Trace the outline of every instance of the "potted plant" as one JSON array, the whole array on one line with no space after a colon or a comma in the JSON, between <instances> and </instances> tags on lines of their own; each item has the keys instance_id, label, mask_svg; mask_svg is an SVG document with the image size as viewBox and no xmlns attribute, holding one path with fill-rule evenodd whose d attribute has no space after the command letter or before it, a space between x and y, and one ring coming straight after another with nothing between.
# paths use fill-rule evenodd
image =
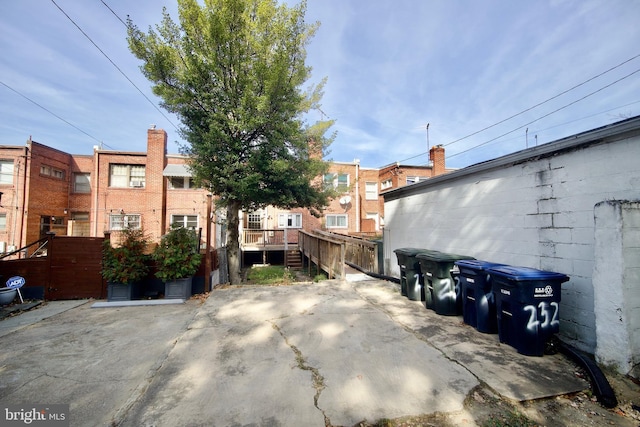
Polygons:
<instances>
[{"instance_id":1,"label":"potted plant","mask_svg":"<svg viewBox=\"0 0 640 427\"><path fill-rule=\"evenodd\" d=\"M141 281L148 275L149 267L146 261L149 257L145 252L148 242L144 232L140 229L125 228L122 232L121 244L113 247L110 239L105 239L103 249L103 257L102 276L108 283L107 296L107 301L130 300L140 296Z\"/></svg>"},{"instance_id":2,"label":"potted plant","mask_svg":"<svg viewBox=\"0 0 640 427\"><path fill-rule=\"evenodd\" d=\"M197 234L193 230L176 225L172 225L171 230L161 238L159 245L154 249L153 258L156 263L157 268L156 277L165 282L165 298L173 298L190 299L192 288L192 280L200 265L201 261L201 256L199 252L199 240Z\"/></svg>"}]
</instances>

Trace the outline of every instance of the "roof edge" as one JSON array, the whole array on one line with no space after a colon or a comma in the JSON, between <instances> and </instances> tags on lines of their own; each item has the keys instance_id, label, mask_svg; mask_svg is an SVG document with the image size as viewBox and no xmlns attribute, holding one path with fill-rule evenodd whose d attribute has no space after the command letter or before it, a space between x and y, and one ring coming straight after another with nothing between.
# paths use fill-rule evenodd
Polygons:
<instances>
[{"instance_id":1,"label":"roof edge","mask_svg":"<svg viewBox=\"0 0 640 427\"><path fill-rule=\"evenodd\" d=\"M509 165L517 164L535 160L593 144L605 142L611 142L628 137L640 134L640 115L621 121L576 134L554 141L522 150L490 160L474 164L452 172L434 177L414 184L389 190L381 194L385 201L397 199L420 191L420 190L439 183L460 179L469 175Z\"/></svg>"}]
</instances>

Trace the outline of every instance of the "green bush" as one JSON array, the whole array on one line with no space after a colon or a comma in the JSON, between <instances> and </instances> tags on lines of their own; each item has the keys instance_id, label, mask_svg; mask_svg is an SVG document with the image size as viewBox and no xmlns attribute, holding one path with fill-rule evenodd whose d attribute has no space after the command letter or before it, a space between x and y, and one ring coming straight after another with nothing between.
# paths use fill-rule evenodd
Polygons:
<instances>
[{"instance_id":1,"label":"green bush","mask_svg":"<svg viewBox=\"0 0 640 427\"><path fill-rule=\"evenodd\" d=\"M171 230L165 235L161 239L160 243L155 249L152 256L157 265L156 277L165 282L191 277L197 272L201 262L201 256L199 252L199 242L198 237L194 230L172 225Z\"/></svg>"},{"instance_id":2,"label":"green bush","mask_svg":"<svg viewBox=\"0 0 640 427\"><path fill-rule=\"evenodd\" d=\"M129 284L138 282L145 278L149 272L149 268L147 264L148 256L145 252L148 242L146 237L141 229L132 229L128 228L122 231L122 243L117 247L112 246L110 239L105 239L103 244L102 275L107 282Z\"/></svg>"}]
</instances>

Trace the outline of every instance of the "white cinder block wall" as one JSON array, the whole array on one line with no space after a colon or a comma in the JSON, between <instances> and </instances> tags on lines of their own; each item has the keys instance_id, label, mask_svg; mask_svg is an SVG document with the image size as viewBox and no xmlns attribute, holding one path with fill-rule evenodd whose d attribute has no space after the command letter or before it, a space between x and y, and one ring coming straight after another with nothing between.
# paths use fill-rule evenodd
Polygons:
<instances>
[{"instance_id":1,"label":"white cinder block wall","mask_svg":"<svg viewBox=\"0 0 640 427\"><path fill-rule=\"evenodd\" d=\"M385 193L385 219L384 240L386 273L393 276L400 274L393 249L404 247L418 247L469 255L483 260L560 272L570 276L570 281L562 285L561 318L560 333L564 339L583 350L594 353L597 345L596 323L597 319L592 278L594 267L594 208L597 203L609 200L640 200L640 118L635 118L529 149ZM640 297L640 285L636 282L631 293Z\"/></svg>"},{"instance_id":2,"label":"white cinder block wall","mask_svg":"<svg viewBox=\"0 0 640 427\"><path fill-rule=\"evenodd\" d=\"M616 366L620 372L630 373L635 377L640 377L640 293L638 289L640 285L640 202L618 201L606 201L595 205L595 266L593 276L595 306L598 310L596 314L596 326L597 338L596 357L602 363Z\"/></svg>"}]
</instances>

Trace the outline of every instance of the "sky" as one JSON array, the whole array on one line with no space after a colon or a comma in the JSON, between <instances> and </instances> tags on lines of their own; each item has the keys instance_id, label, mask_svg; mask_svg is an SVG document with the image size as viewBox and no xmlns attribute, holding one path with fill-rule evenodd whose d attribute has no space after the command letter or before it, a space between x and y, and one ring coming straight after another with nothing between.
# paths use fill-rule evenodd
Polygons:
<instances>
[{"instance_id":1,"label":"sky","mask_svg":"<svg viewBox=\"0 0 640 427\"><path fill-rule=\"evenodd\" d=\"M344 163L359 159L361 166L376 168L395 163L418 165L428 164L428 148L440 144L445 147L447 167L459 168L640 115L640 0L307 0L306 21L321 24L307 48L307 64L312 68L311 85L327 78L321 110L310 114L308 120L334 119L336 136L327 159ZM177 0L0 0L0 145L23 145L29 139L72 154L92 154L94 146L123 151L146 151L146 131L152 123L168 132L168 153L179 153L179 147L185 144L178 133L179 119L159 107L160 101L152 92L150 82L139 72L141 63L128 50L124 21L128 15L142 31L161 21L163 5L177 21Z\"/></svg>"}]
</instances>

